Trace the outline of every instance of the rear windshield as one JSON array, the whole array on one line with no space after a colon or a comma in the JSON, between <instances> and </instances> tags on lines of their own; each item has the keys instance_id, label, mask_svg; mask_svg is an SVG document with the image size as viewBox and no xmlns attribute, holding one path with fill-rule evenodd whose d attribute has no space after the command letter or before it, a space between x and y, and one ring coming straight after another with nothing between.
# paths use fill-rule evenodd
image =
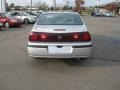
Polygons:
<instances>
[{"instance_id":1,"label":"rear windshield","mask_svg":"<svg viewBox=\"0 0 120 90\"><path fill-rule=\"evenodd\" d=\"M80 20L80 16L76 14L72 14L68 13L62 14L59 13L55 14L42 14L39 18L37 22L37 25L82 25L83 24L81 18Z\"/></svg>"}]
</instances>

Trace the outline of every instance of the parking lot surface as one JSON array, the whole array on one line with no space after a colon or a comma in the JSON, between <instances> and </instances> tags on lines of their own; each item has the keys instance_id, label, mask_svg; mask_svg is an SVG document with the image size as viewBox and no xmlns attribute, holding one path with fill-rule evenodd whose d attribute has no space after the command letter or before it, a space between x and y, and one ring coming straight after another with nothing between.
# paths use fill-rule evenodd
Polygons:
<instances>
[{"instance_id":1,"label":"parking lot surface","mask_svg":"<svg viewBox=\"0 0 120 90\"><path fill-rule=\"evenodd\" d=\"M84 61L74 61L70 59L37 59L35 60L28 56L27 51L27 43L29 31L31 30L33 25L23 25L22 27L18 28L12 28L0 30L0 90L120 90L120 17L107 18L103 17L94 17L84 16L83 18L85 21L87 25L88 29L92 35L93 45L93 49L91 57L88 60Z\"/></svg>"}]
</instances>

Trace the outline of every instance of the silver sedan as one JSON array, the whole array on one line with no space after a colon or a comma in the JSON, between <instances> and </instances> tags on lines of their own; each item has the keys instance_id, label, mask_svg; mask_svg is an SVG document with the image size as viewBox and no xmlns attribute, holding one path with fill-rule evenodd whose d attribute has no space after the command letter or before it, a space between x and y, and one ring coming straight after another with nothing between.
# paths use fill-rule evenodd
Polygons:
<instances>
[{"instance_id":1,"label":"silver sedan","mask_svg":"<svg viewBox=\"0 0 120 90\"><path fill-rule=\"evenodd\" d=\"M86 26L84 22L78 13L74 12L49 12L45 13L42 13L38 20L37 21L29 35L28 46L28 54L33 57L36 58L36 57L43 58L85 58L85 59L89 57L91 54L92 43L90 34L88 31Z\"/></svg>"}]
</instances>

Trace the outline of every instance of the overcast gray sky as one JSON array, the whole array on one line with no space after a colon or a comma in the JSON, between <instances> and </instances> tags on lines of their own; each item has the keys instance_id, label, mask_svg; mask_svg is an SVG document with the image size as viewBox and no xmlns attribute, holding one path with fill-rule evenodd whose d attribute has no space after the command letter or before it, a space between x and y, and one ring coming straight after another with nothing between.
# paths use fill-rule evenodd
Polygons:
<instances>
[{"instance_id":1,"label":"overcast gray sky","mask_svg":"<svg viewBox=\"0 0 120 90\"><path fill-rule=\"evenodd\" d=\"M11 3L15 3L15 5L20 5L25 6L23 5L27 6L25 5L30 5L30 1L32 0L5 0L10 4ZM97 5L98 4L98 0L85 0L85 6ZM46 2L48 5L52 6L53 4L53 0L33 0L33 2L34 4L40 1L42 2ZM67 0L57 0L57 5L61 5L59 6L64 5L65 5L65 1ZM116 0L100 0L101 2L101 4L110 2L114 1L118 1ZM69 0L70 4L68 5L74 5L74 0Z\"/></svg>"}]
</instances>

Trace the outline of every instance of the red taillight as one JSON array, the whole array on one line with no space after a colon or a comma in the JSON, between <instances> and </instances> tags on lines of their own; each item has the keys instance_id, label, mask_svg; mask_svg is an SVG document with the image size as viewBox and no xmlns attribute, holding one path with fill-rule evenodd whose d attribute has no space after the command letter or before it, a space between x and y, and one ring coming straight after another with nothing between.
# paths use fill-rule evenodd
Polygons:
<instances>
[{"instance_id":1,"label":"red taillight","mask_svg":"<svg viewBox=\"0 0 120 90\"><path fill-rule=\"evenodd\" d=\"M40 39L43 40L47 40L48 39L48 35L44 33L41 33L40 35Z\"/></svg>"},{"instance_id":2,"label":"red taillight","mask_svg":"<svg viewBox=\"0 0 120 90\"><path fill-rule=\"evenodd\" d=\"M72 37L74 41L75 40L80 40L81 39L80 34L81 33L74 33Z\"/></svg>"},{"instance_id":3,"label":"red taillight","mask_svg":"<svg viewBox=\"0 0 120 90\"><path fill-rule=\"evenodd\" d=\"M91 41L91 38L89 32L82 32L68 33L51 33L37 32L33 32L31 33L30 33L29 37L29 41L34 42L87 42Z\"/></svg>"},{"instance_id":4,"label":"red taillight","mask_svg":"<svg viewBox=\"0 0 120 90\"><path fill-rule=\"evenodd\" d=\"M72 37L74 41L90 41L91 39L89 32L83 32L81 33L73 33Z\"/></svg>"},{"instance_id":5,"label":"red taillight","mask_svg":"<svg viewBox=\"0 0 120 90\"><path fill-rule=\"evenodd\" d=\"M83 32L83 33L82 37L83 41L90 41L91 40L91 36L90 36L89 32Z\"/></svg>"},{"instance_id":6,"label":"red taillight","mask_svg":"<svg viewBox=\"0 0 120 90\"><path fill-rule=\"evenodd\" d=\"M31 32L29 36L29 41L44 41L48 39L48 38L47 34L43 33Z\"/></svg>"},{"instance_id":7,"label":"red taillight","mask_svg":"<svg viewBox=\"0 0 120 90\"><path fill-rule=\"evenodd\" d=\"M37 41L37 37L38 38L36 34L33 32L31 32L29 36L29 41Z\"/></svg>"}]
</instances>

